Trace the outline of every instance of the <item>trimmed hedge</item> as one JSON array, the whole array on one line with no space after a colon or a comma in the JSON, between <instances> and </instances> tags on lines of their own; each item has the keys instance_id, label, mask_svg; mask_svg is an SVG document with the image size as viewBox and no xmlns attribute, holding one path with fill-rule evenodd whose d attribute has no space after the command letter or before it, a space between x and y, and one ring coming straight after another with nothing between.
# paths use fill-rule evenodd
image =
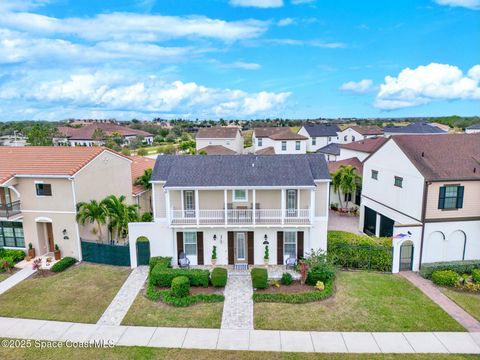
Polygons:
<instances>
[{"instance_id":1,"label":"trimmed hedge","mask_svg":"<svg viewBox=\"0 0 480 360\"><path fill-rule=\"evenodd\" d=\"M263 268L253 268L251 271L252 284L253 288L260 289L264 289L268 287L268 273L267 269Z\"/></svg>"},{"instance_id":2,"label":"trimmed hedge","mask_svg":"<svg viewBox=\"0 0 480 360\"><path fill-rule=\"evenodd\" d=\"M57 273L63 271L76 263L77 260L75 258L71 257L65 257L63 258L57 262L51 267L51 271Z\"/></svg>"},{"instance_id":3,"label":"trimmed hedge","mask_svg":"<svg viewBox=\"0 0 480 360\"><path fill-rule=\"evenodd\" d=\"M190 292L190 286L189 279L185 276L178 276L172 280L171 291L171 295L175 297L180 298L188 296Z\"/></svg>"},{"instance_id":4,"label":"trimmed hedge","mask_svg":"<svg viewBox=\"0 0 480 360\"><path fill-rule=\"evenodd\" d=\"M155 290L154 284L150 281L148 281L146 294L147 298L153 301L161 301L167 304L177 307L187 307L201 302L206 303L211 303L220 302L224 301L224 296L216 294L197 294L179 298L172 295L171 290Z\"/></svg>"},{"instance_id":5,"label":"trimmed hedge","mask_svg":"<svg viewBox=\"0 0 480 360\"><path fill-rule=\"evenodd\" d=\"M392 238L383 238L371 237L364 235L358 235L346 232L338 231L329 231L328 234L327 254L329 261L336 265L344 268L365 269L387 272L391 272L393 259Z\"/></svg>"},{"instance_id":6,"label":"trimmed hedge","mask_svg":"<svg viewBox=\"0 0 480 360\"><path fill-rule=\"evenodd\" d=\"M163 257L160 256L156 257L151 257L149 261L149 271L151 272L154 267L159 264L163 267L165 268L169 268L173 267L171 265L172 257Z\"/></svg>"},{"instance_id":7,"label":"trimmed hedge","mask_svg":"<svg viewBox=\"0 0 480 360\"><path fill-rule=\"evenodd\" d=\"M287 272L286 272L284 273L283 273L281 278L280 280L280 284L289 286L288 285L292 284L293 280L293 278L291 274Z\"/></svg>"},{"instance_id":8,"label":"trimmed hedge","mask_svg":"<svg viewBox=\"0 0 480 360\"><path fill-rule=\"evenodd\" d=\"M432 282L437 285L444 286L454 286L458 282L460 278L459 274L452 270L439 270L441 271L437 271L433 272L432 277Z\"/></svg>"},{"instance_id":9,"label":"trimmed hedge","mask_svg":"<svg viewBox=\"0 0 480 360\"><path fill-rule=\"evenodd\" d=\"M298 304L318 301L323 300L333 295L333 281L330 281L325 284L325 288L322 292L317 290L300 293L262 293L254 292L253 297L253 302L270 302L285 303Z\"/></svg>"},{"instance_id":10,"label":"trimmed hedge","mask_svg":"<svg viewBox=\"0 0 480 360\"><path fill-rule=\"evenodd\" d=\"M24 251L22 250L18 250L10 249L0 248L0 258L12 258L12 259L16 264L24 259L26 255Z\"/></svg>"},{"instance_id":11,"label":"trimmed hedge","mask_svg":"<svg viewBox=\"0 0 480 360\"><path fill-rule=\"evenodd\" d=\"M425 278L431 279L433 272L437 271L446 270L451 270L456 272L459 274L471 274L474 269L480 269L480 260L465 260L463 261L442 262L423 264L421 266L420 275Z\"/></svg>"},{"instance_id":12,"label":"trimmed hedge","mask_svg":"<svg viewBox=\"0 0 480 360\"><path fill-rule=\"evenodd\" d=\"M211 282L214 287L225 287L227 282L228 273L227 269L215 267L217 268L214 268L211 274Z\"/></svg>"},{"instance_id":13,"label":"trimmed hedge","mask_svg":"<svg viewBox=\"0 0 480 360\"><path fill-rule=\"evenodd\" d=\"M150 274L150 278L154 285L161 287L171 287L174 278L180 276L186 276L189 280L191 286L199 286L208 287L209 283L209 270L193 269L179 269L165 268L163 263L154 266Z\"/></svg>"},{"instance_id":14,"label":"trimmed hedge","mask_svg":"<svg viewBox=\"0 0 480 360\"><path fill-rule=\"evenodd\" d=\"M480 269L474 269L472 272L472 279L474 283L480 284Z\"/></svg>"}]
</instances>

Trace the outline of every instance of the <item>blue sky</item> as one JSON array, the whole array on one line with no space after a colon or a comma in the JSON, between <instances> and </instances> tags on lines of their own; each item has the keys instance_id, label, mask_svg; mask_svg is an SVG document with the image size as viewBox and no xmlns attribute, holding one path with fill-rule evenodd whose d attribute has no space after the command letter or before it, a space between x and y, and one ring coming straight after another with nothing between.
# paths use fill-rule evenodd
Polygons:
<instances>
[{"instance_id":1,"label":"blue sky","mask_svg":"<svg viewBox=\"0 0 480 360\"><path fill-rule=\"evenodd\" d=\"M73 117L141 119L182 117L196 119L288 117L293 118L340 117L383 117L461 115L480 115L480 0L404 0L400 1L316 0L96 0L1 0L0 5L0 120L38 119L57 120Z\"/></svg>"}]
</instances>

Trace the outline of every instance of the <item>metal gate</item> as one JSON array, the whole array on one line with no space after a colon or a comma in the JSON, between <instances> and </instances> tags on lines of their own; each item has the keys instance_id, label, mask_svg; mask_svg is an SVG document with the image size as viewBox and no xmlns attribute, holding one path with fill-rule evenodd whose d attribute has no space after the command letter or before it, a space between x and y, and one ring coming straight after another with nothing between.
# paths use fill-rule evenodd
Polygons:
<instances>
[{"instance_id":1,"label":"metal gate","mask_svg":"<svg viewBox=\"0 0 480 360\"><path fill-rule=\"evenodd\" d=\"M117 245L105 244L81 240L81 244L82 254L83 261L104 264L122 266L130 266L130 255L128 243L125 245Z\"/></svg>"},{"instance_id":2,"label":"metal gate","mask_svg":"<svg viewBox=\"0 0 480 360\"><path fill-rule=\"evenodd\" d=\"M413 268L413 261L414 247L412 242L410 241L406 241L401 245L400 250L400 263L399 270L402 271L411 271Z\"/></svg>"},{"instance_id":3,"label":"metal gate","mask_svg":"<svg viewBox=\"0 0 480 360\"><path fill-rule=\"evenodd\" d=\"M136 243L137 259L137 265L147 265L149 264L150 256L150 245L149 241L137 241Z\"/></svg>"}]
</instances>

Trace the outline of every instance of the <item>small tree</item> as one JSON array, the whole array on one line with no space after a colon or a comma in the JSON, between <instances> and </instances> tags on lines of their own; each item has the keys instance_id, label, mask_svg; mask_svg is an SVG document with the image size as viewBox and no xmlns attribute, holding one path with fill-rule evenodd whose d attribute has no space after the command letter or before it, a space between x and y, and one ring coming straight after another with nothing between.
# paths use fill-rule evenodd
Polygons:
<instances>
[{"instance_id":1,"label":"small tree","mask_svg":"<svg viewBox=\"0 0 480 360\"><path fill-rule=\"evenodd\" d=\"M83 202L77 204L77 214L76 218L77 222L84 226L88 222L97 224L97 233L100 241L102 241L102 225L106 224L107 214L107 209L104 203L100 201L100 203L95 200L91 200L89 203Z\"/></svg>"},{"instance_id":2,"label":"small tree","mask_svg":"<svg viewBox=\"0 0 480 360\"><path fill-rule=\"evenodd\" d=\"M151 189L152 186L150 182L151 181L152 173L152 169L148 168L150 169L145 169L143 174L135 180L135 185L139 185L143 187L146 191L147 190Z\"/></svg>"},{"instance_id":3,"label":"small tree","mask_svg":"<svg viewBox=\"0 0 480 360\"><path fill-rule=\"evenodd\" d=\"M343 208L343 203L341 197L341 193L346 194L346 206L348 209L349 201L349 195L353 194L355 191L361 178L357 173L355 168L349 165L341 165L337 171L332 174L332 183L335 192L337 192L339 199L340 207Z\"/></svg>"}]
</instances>

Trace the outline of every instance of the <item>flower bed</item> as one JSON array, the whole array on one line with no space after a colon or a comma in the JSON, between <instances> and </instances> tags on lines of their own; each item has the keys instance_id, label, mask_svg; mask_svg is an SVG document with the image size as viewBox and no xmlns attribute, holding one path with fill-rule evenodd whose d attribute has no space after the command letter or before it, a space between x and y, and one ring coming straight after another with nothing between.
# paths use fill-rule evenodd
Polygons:
<instances>
[{"instance_id":1,"label":"flower bed","mask_svg":"<svg viewBox=\"0 0 480 360\"><path fill-rule=\"evenodd\" d=\"M307 285L302 285L298 282L294 282L290 285L280 287L276 281L267 288L263 290L256 290L253 295L254 302L266 302L289 303L296 304L305 303L323 300L333 295L333 279L325 284L323 290L318 290L316 287Z\"/></svg>"}]
</instances>

